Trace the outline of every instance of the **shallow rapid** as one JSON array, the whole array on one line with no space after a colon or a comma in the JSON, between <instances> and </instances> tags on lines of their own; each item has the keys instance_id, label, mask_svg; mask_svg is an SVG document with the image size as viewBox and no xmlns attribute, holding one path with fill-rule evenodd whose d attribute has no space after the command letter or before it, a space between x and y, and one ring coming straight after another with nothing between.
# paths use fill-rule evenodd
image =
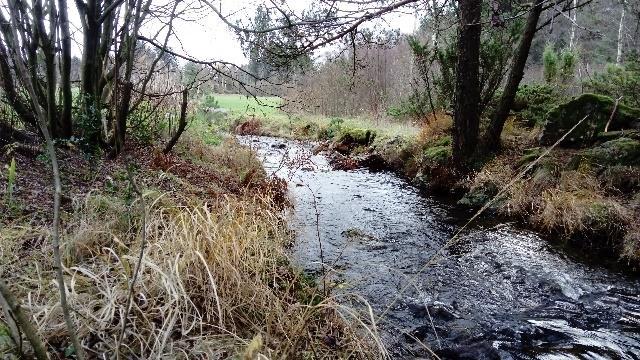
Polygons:
<instances>
[{"instance_id":1,"label":"shallow rapid","mask_svg":"<svg viewBox=\"0 0 640 360\"><path fill-rule=\"evenodd\" d=\"M255 149L262 159L266 170L287 180L294 205L291 216L297 239L292 251L295 261L308 272L321 276L324 269L332 274L327 281L341 293L361 295L372 307L376 316L381 316L378 326L391 358L429 358L427 346L443 359L640 359L640 281L630 276L593 266L569 256L532 232L522 230L511 224L475 224L464 231L462 241L444 252L443 256L434 261L434 256L469 216L442 202L422 195L402 179L390 173L363 170L347 171L332 170L324 156L311 154L311 144L264 137L244 137L240 140Z\"/></svg>"}]
</instances>

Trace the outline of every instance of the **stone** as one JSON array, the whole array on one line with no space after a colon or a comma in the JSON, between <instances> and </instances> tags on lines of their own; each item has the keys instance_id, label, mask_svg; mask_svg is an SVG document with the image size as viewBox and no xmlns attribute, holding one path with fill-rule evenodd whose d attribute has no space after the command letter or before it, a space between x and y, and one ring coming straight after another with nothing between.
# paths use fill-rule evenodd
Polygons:
<instances>
[{"instance_id":1,"label":"stone","mask_svg":"<svg viewBox=\"0 0 640 360\"><path fill-rule=\"evenodd\" d=\"M615 107L615 100L607 96L592 94L583 94L563 104L557 106L549 112L540 137L540 143L545 146L552 145L587 115L587 118L562 141L561 146L570 147L584 147L592 145L597 139L598 135L604 131L614 109L617 108L608 128L609 132L628 129L640 129L640 109L636 109L620 104Z\"/></svg>"},{"instance_id":2,"label":"stone","mask_svg":"<svg viewBox=\"0 0 640 360\"><path fill-rule=\"evenodd\" d=\"M595 147L581 151L570 160L568 169L589 170L594 170L599 173L608 167L615 166L640 166L640 141L623 137L603 143Z\"/></svg>"},{"instance_id":3,"label":"stone","mask_svg":"<svg viewBox=\"0 0 640 360\"><path fill-rule=\"evenodd\" d=\"M483 206L497 194L499 190L497 185L491 182L488 182L473 188L463 196L464 197L457 202L460 205L471 207L479 207Z\"/></svg>"}]
</instances>

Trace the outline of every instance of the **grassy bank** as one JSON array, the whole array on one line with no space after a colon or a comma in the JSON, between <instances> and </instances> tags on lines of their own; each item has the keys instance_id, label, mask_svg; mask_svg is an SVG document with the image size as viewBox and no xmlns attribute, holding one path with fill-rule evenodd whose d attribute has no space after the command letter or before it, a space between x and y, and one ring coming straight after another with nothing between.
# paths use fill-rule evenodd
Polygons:
<instances>
[{"instance_id":1,"label":"grassy bank","mask_svg":"<svg viewBox=\"0 0 640 360\"><path fill-rule=\"evenodd\" d=\"M156 149L141 146L132 148L118 160L110 161L87 157L74 148L59 148L63 176L62 247L68 298L83 346L91 358L111 357L119 348L123 358L260 358L353 358L376 357L382 353L364 325L344 312L306 276L291 266L286 249L292 239L281 210L287 205L286 185L277 179L267 178L254 154L231 139L216 146L206 145L198 132L190 131L179 143L173 154L163 155ZM75 351L69 343L55 283L50 234L52 193L48 158L36 153L7 149L0 156L1 164L9 164L15 159L14 170L1 169L2 199L0 211L0 272L33 321L53 358L73 357ZM21 351L29 353L28 347L15 348L10 339L6 318L0 319L0 355L12 358ZM131 311L125 310L129 287L143 242L145 246L138 279L133 289ZM124 158L134 159L132 174L142 195L135 193ZM122 344L118 340L126 313L128 321Z\"/></svg>"},{"instance_id":2,"label":"grassy bank","mask_svg":"<svg viewBox=\"0 0 640 360\"><path fill-rule=\"evenodd\" d=\"M266 117L247 117L237 112L228 128L245 133L317 140L324 146L318 148L330 151L336 166L347 169L362 166L394 170L423 189L443 193L458 200L461 205L478 208L491 200L543 152L544 148L539 146L540 127L520 117L514 117L509 120L502 135L503 149L497 156L479 160L474 173L462 180L451 173L451 118L445 114L438 114L419 126L397 120L356 118L332 118L302 115L292 116L280 112ZM637 166L638 140L623 138L619 140L604 139L592 147L584 149L557 148L526 172L497 198L487 211L510 219L516 218L525 222L530 227L596 253L619 257L620 261L636 267L640 264L640 171Z\"/></svg>"}]
</instances>

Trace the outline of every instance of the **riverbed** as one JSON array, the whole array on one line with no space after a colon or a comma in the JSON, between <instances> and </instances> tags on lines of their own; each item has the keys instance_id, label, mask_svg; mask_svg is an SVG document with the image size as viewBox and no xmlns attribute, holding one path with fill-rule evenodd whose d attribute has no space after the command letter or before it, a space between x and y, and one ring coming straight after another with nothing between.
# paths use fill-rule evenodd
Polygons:
<instances>
[{"instance_id":1,"label":"riverbed","mask_svg":"<svg viewBox=\"0 0 640 360\"><path fill-rule=\"evenodd\" d=\"M635 277L586 263L553 246L554 241L508 223L487 222L473 223L463 231L459 242L445 250L442 257L435 256L472 214L460 212L455 206L425 195L394 174L363 169L348 171L333 170L323 154L314 155L311 150L314 144L266 137L241 137L241 141L257 151L267 172L287 180L292 201L291 226L297 235L291 254L296 264L319 279L319 286L330 286L344 304L365 310L364 301L371 305L382 338L391 358L431 358L430 351L445 359L640 359L640 281Z\"/></svg>"}]
</instances>

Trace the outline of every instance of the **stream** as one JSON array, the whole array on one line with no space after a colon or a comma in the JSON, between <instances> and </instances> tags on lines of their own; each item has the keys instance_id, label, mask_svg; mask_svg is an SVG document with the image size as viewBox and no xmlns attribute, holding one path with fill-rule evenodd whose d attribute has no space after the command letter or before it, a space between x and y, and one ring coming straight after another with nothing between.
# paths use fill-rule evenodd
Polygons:
<instances>
[{"instance_id":1,"label":"stream","mask_svg":"<svg viewBox=\"0 0 640 360\"><path fill-rule=\"evenodd\" d=\"M473 224L464 231L460 242L444 251L444 256L433 261L433 257L471 215L441 201L421 194L400 177L388 172L371 172L365 169L350 171L333 171L325 156L311 154L312 144L266 137L241 137L240 141L257 150L267 172L287 180L292 201L291 225L297 237L292 249L293 258L302 269L320 278L324 271L331 271L326 283L333 285L346 305L363 307L356 294L368 302L379 320L377 329L392 359L430 358L428 347L442 359L640 359L640 280L577 260L565 251L554 248L551 243L533 232L523 230L512 224L491 224L486 221Z\"/></svg>"}]
</instances>

